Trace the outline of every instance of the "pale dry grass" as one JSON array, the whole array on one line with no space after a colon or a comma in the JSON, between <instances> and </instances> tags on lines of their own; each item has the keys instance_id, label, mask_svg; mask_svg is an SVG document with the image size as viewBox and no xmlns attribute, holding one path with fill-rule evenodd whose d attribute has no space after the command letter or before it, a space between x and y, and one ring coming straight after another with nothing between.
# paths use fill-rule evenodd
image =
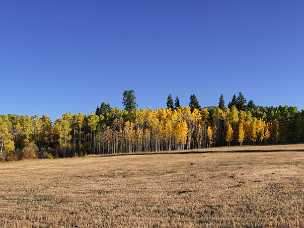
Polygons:
<instances>
[{"instance_id":1,"label":"pale dry grass","mask_svg":"<svg viewBox=\"0 0 304 228\"><path fill-rule=\"evenodd\" d=\"M146 156L94 157L51 160L40 160L0 163L0 227L135 227L216 227L223 226L230 227L237 226L257 227L266 226L297 227L304 226L304 152L284 152L262 153L249 153L167 154Z\"/></svg>"}]
</instances>

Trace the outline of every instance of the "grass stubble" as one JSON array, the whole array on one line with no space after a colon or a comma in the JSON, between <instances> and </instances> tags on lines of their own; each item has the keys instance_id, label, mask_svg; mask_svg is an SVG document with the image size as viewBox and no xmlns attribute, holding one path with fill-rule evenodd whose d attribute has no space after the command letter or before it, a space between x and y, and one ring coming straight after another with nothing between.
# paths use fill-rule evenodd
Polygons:
<instances>
[{"instance_id":1,"label":"grass stubble","mask_svg":"<svg viewBox=\"0 0 304 228\"><path fill-rule=\"evenodd\" d=\"M182 227L304 227L304 152L287 152L255 153L213 153L145 155L109 157L92 157L50 160L30 160L18 162L0 163L0 227Z\"/></svg>"}]
</instances>

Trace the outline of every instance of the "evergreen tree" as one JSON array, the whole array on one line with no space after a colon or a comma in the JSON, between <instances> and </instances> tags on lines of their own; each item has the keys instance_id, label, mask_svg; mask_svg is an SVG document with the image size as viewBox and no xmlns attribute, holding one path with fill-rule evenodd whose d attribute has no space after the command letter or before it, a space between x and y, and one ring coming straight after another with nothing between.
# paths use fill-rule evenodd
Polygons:
<instances>
[{"instance_id":1,"label":"evergreen tree","mask_svg":"<svg viewBox=\"0 0 304 228\"><path fill-rule=\"evenodd\" d=\"M177 96L175 100L175 109L177 109L181 107L179 97Z\"/></svg>"},{"instance_id":2,"label":"evergreen tree","mask_svg":"<svg viewBox=\"0 0 304 228\"><path fill-rule=\"evenodd\" d=\"M125 92L124 90L123 97L123 104L124 106L126 111L129 112L136 110L137 106L136 102L136 98L134 90L126 90Z\"/></svg>"},{"instance_id":3,"label":"evergreen tree","mask_svg":"<svg viewBox=\"0 0 304 228\"><path fill-rule=\"evenodd\" d=\"M252 111L256 109L256 106L253 100L250 100L247 105L247 110Z\"/></svg>"},{"instance_id":4,"label":"evergreen tree","mask_svg":"<svg viewBox=\"0 0 304 228\"><path fill-rule=\"evenodd\" d=\"M225 107L225 103L223 94L222 93L219 99L219 102L218 107L223 110Z\"/></svg>"},{"instance_id":5,"label":"evergreen tree","mask_svg":"<svg viewBox=\"0 0 304 228\"><path fill-rule=\"evenodd\" d=\"M241 93L243 92L239 92L239 94L237 98L236 99L236 107L239 108L237 109L241 111L242 110L243 112L246 108L247 102L243 94Z\"/></svg>"},{"instance_id":6,"label":"evergreen tree","mask_svg":"<svg viewBox=\"0 0 304 228\"><path fill-rule=\"evenodd\" d=\"M110 113L112 108L111 107L109 103L102 102L100 106L101 107L98 107L96 111L96 115L99 115L106 116Z\"/></svg>"},{"instance_id":7,"label":"evergreen tree","mask_svg":"<svg viewBox=\"0 0 304 228\"><path fill-rule=\"evenodd\" d=\"M34 116L0 115L0 154L4 160L15 157L20 158L31 149L40 158L44 158L49 155L66 157L67 156L82 156L86 153L97 154L111 154L141 151L155 151L193 149L211 146L221 146L225 144L253 144L304 143L304 111L298 111L296 107L281 106L277 107L271 107L255 106L252 100L247 105L243 93L233 97L229 105L232 105L230 109L224 108L223 96L219 100L218 107L212 107L201 110L195 94L191 96L189 107L180 107L178 96L173 106L173 97L169 97L168 108L164 108L155 110L147 109L136 110L134 91L125 91L124 96L125 109L111 108L109 104L103 103L97 109L95 114L87 115L81 114L65 114L53 123L47 116L38 117ZM246 111L241 110L245 107Z\"/></svg>"},{"instance_id":8,"label":"evergreen tree","mask_svg":"<svg viewBox=\"0 0 304 228\"><path fill-rule=\"evenodd\" d=\"M237 98L235 94L234 94L232 98L231 102L229 102L228 106L230 109L234 106L237 106Z\"/></svg>"},{"instance_id":9,"label":"evergreen tree","mask_svg":"<svg viewBox=\"0 0 304 228\"><path fill-rule=\"evenodd\" d=\"M189 106L192 113L195 109L201 109L201 107L196 96L193 94L190 96L190 101Z\"/></svg>"},{"instance_id":10,"label":"evergreen tree","mask_svg":"<svg viewBox=\"0 0 304 228\"><path fill-rule=\"evenodd\" d=\"M171 93L167 98L167 108L173 110L174 108L174 103Z\"/></svg>"}]
</instances>

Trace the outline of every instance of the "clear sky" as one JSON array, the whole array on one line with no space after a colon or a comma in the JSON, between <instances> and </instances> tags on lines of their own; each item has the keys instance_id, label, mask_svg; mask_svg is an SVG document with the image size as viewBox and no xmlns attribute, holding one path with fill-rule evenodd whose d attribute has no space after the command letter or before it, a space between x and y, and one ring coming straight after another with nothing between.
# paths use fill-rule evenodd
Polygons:
<instances>
[{"instance_id":1,"label":"clear sky","mask_svg":"<svg viewBox=\"0 0 304 228\"><path fill-rule=\"evenodd\" d=\"M227 103L234 92L243 91L247 97L262 105L289 104L304 108L304 1L300 0L163 0L113 0L109 1L95 0L53 0L49 1L33 0L2 0L0 4L0 80L1 113L32 114L48 114L54 118L65 112L81 112L88 113L103 101L108 101L114 106L121 106L121 96L124 89L135 89L139 107L159 107L165 105L166 98L169 93L180 96L182 103L186 104L191 93L195 93L203 106L216 104L220 94L224 93Z\"/></svg>"}]
</instances>

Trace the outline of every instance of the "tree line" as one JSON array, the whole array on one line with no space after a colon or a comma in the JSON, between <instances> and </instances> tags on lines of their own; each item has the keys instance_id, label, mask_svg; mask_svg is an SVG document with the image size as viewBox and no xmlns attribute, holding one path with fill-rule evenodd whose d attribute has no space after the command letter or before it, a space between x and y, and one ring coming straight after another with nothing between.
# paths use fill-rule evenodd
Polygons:
<instances>
[{"instance_id":1,"label":"tree line","mask_svg":"<svg viewBox=\"0 0 304 228\"><path fill-rule=\"evenodd\" d=\"M137 109L135 91L129 89L123 93L123 101L124 109L114 108L104 102L98 107L95 112L88 115L67 113L53 122L46 116L0 115L0 152L4 160L13 159L62 157L83 156L89 154L110 154L161 151L195 149L219 146L272 144L304 142L304 111L298 111L296 107L281 106L275 107L265 107L256 105L251 99L248 103L242 92L233 96L227 107L222 94L219 99L218 105L213 107L202 107L194 94L190 96L189 105L185 107L181 106L179 98L173 99L172 94L167 97L166 108L153 109Z\"/></svg>"}]
</instances>

